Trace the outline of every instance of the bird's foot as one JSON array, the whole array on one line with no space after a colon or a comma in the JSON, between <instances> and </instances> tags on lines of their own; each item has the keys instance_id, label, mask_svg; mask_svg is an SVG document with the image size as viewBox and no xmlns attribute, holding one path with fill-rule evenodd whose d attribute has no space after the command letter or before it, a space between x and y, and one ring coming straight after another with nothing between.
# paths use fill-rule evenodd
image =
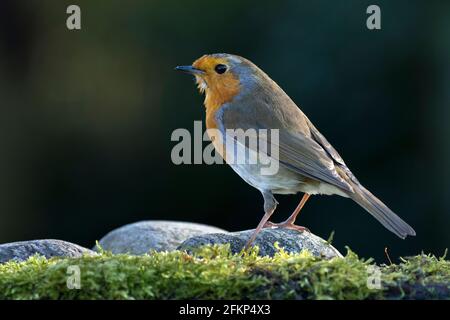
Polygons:
<instances>
[{"instance_id":1,"label":"bird's foot","mask_svg":"<svg viewBox=\"0 0 450 320\"><path fill-rule=\"evenodd\" d=\"M267 221L263 227L264 228L282 228L294 230L301 232L303 232L305 231L310 233L310 230L308 228L301 226L296 225L291 221L288 220L280 223L273 223L269 221Z\"/></svg>"},{"instance_id":2,"label":"bird's foot","mask_svg":"<svg viewBox=\"0 0 450 320\"><path fill-rule=\"evenodd\" d=\"M302 232L306 231L306 232L310 233L310 230L308 228L301 226L295 225L293 221L289 219L281 223L273 223L269 221L266 221L262 227L258 227L253 234L246 244L244 248L244 251L248 251L256 238L256 236L259 232L261 229L268 228L284 228L299 231L297 232Z\"/></svg>"}]
</instances>

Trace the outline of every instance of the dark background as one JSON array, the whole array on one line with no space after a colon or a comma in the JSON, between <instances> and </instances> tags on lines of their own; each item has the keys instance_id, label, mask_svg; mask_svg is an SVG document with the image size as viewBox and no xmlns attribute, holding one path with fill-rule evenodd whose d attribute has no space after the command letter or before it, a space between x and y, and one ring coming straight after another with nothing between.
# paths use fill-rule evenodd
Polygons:
<instances>
[{"instance_id":1,"label":"dark background","mask_svg":"<svg viewBox=\"0 0 450 320\"><path fill-rule=\"evenodd\" d=\"M185 220L210 224L230 230L254 228L264 212L261 194L248 185L227 166L189 165L174 166L171 162L171 132L178 127L193 131L193 121L204 119L203 100L188 77L174 73L173 66L190 63L204 53L224 52L239 54L255 62L283 87L341 154L360 181L416 229L417 237L401 241L350 200L337 197L312 197L298 221L325 239L335 230L334 245L343 252L346 244L363 257L372 256L384 263L383 250L388 246L392 257L416 254L423 251L441 255L450 242L450 127L450 6L448 1L233 1L0 1L0 243L41 238L58 238L90 247L107 232L124 224L147 219ZM79 4L82 11L82 31L69 31L66 27L66 9L69 4ZM366 7L377 3L382 9L382 30L371 31L366 28ZM294 209L301 196L277 196L280 204L273 220L281 221Z\"/></svg>"}]
</instances>

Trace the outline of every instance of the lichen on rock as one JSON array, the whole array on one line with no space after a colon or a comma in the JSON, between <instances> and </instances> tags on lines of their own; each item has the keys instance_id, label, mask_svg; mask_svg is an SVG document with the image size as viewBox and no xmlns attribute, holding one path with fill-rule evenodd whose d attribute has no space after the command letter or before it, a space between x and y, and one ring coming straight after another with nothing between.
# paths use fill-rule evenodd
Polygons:
<instances>
[{"instance_id":1,"label":"lichen on rock","mask_svg":"<svg viewBox=\"0 0 450 320\"><path fill-rule=\"evenodd\" d=\"M92 255L97 253L80 246L66 241L50 239L45 239L41 240L33 240L9 243L0 245L0 264L12 260L19 261L23 261L36 254L49 258L54 257L80 257L84 255Z\"/></svg>"},{"instance_id":2,"label":"lichen on rock","mask_svg":"<svg viewBox=\"0 0 450 320\"><path fill-rule=\"evenodd\" d=\"M262 230L258 235L254 243L259 249L258 253L262 256L272 256L279 251L277 247L283 248L287 252L298 253L304 250L309 251L312 255L325 258L342 257L341 253L325 240L307 231L301 232L295 230L282 228L268 228ZM230 233L222 233L206 234L192 237L183 242L177 249L190 252L194 249L205 245L224 244L229 244L232 253L239 253L244 247L254 230L248 230Z\"/></svg>"},{"instance_id":3,"label":"lichen on rock","mask_svg":"<svg viewBox=\"0 0 450 320\"><path fill-rule=\"evenodd\" d=\"M113 230L103 237L99 242L100 246L104 249L116 254L123 253L135 254L138 255L147 253L151 250L162 251L168 251L175 250L182 242L191 237L203 234L217 232L226 232L225 230L215 227L197 223L187 222L156 220L149 220L129 224Z\"/></svg>"}]
</instances>

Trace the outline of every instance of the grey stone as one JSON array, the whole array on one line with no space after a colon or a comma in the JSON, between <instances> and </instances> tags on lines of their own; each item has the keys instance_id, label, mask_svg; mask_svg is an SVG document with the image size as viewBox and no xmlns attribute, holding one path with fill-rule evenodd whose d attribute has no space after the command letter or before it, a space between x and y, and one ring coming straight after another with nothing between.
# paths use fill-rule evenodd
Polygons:
<instances>
[{"instance_id":1,"label":"grey stone","mask_svg":"<svg viewBox=\"0 0 450 320\"><path fill-rule=\"evenodd\" d=\"M44 256L47 258L56 257L80 257L86 254L91 255L96 253L91 250L82 247L72 243L60 240L47 239L45 240L37 240L17 242L2 244L0 246L0 264L10 260L23 261L36 254Z\"/></svg>"},{"instance_id":2,"label":"grey stone","mask_svg":"<svg viewBox=\"0 0 450 320\"><path fill-rule=\"evenodd\" d=\"M273 256L277 250L273 243L278 242L279 246L288 252L299 252L305 249L309 250L314 256L320 256L325 258L342 257L338 250L319 237L309 232L300 232L295 230L279 228L267 228L262 230L253 244L259 246L259 256ZM230 250L234 253L239 253L244 247L254 230L243 231L223 234L209 234L192 237L181 244L178 249L190 252L195 248L208 244L230 244Z\"/></svg>"},{"instance_id":3,"label":"grey stone","mask_svg":"<svg viewBox=\"0 0 450 320\"><path fill-rule=\"evenodd\" d=\"M175 250L182 242L191 237L209 233L223 233L227 231L211 226L200 224L187 222L165 221L152 220L138 222L126 225L110 232L99 241L101 248L116 254L121 253L126 253L139 255L147 253L151 250L162 251L168 251Z\"/></svg>"}]
</instances>

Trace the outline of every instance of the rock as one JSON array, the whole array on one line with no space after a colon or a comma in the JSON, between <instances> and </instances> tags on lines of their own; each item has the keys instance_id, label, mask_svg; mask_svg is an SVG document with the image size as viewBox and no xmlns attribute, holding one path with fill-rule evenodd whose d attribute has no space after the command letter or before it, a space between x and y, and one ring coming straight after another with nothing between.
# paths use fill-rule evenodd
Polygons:
<instances>
[{"instance_id":1,"label":"rock","mask_svg":"<svg viewBox=\"0 0 450 320\"><path fill-rule=\"evenodd\" d=\"M223 233L227 231L211 226L196 223L167 221L156 221L142 221L126 225L110 232L99 241L101 248L116 254L121 253L126 253L139 255L144 254L153 249L157 251L169 251L174 250L184 241L188 238L204 234L215 233Z\"/></svg>"},{"instance_id":2,"label":"rock","mask_svg":"<svg viewBox=\"0 0 450 320\"><path fill-rule=\"evenodd\" d=\"M87 249L75 244L66 241L49 239L50 240L37 240L17 242L9 243L0 245L0 264L10 260L23 261L36 254L44 256L47 258L56 257L80 257L86 254L97 254L91 250Z\"/></svg>"},{"instance_id":3,"label":"rock","mask_svg":"<svg viewBox=\"0 0 450 320\"><path fill-rule=\"evenodd\" d=\"M254 242L259 248L259 256L273 256L277 250L273 243L278 242L280 247L284 248L286 252L299 252L304 249L309 250L313 255L327 258L338 257L342 257L340 252L321 238L309 232L301 232L289 229L275 228L270 229L263 229ZM230 244L230 248L233 253L239 253L243 248L254 230L243 231L223 234L207 234L193 237L183 242L178 248L192 253L192 249L208 244Z\"/></svg>"}]
</instances>

